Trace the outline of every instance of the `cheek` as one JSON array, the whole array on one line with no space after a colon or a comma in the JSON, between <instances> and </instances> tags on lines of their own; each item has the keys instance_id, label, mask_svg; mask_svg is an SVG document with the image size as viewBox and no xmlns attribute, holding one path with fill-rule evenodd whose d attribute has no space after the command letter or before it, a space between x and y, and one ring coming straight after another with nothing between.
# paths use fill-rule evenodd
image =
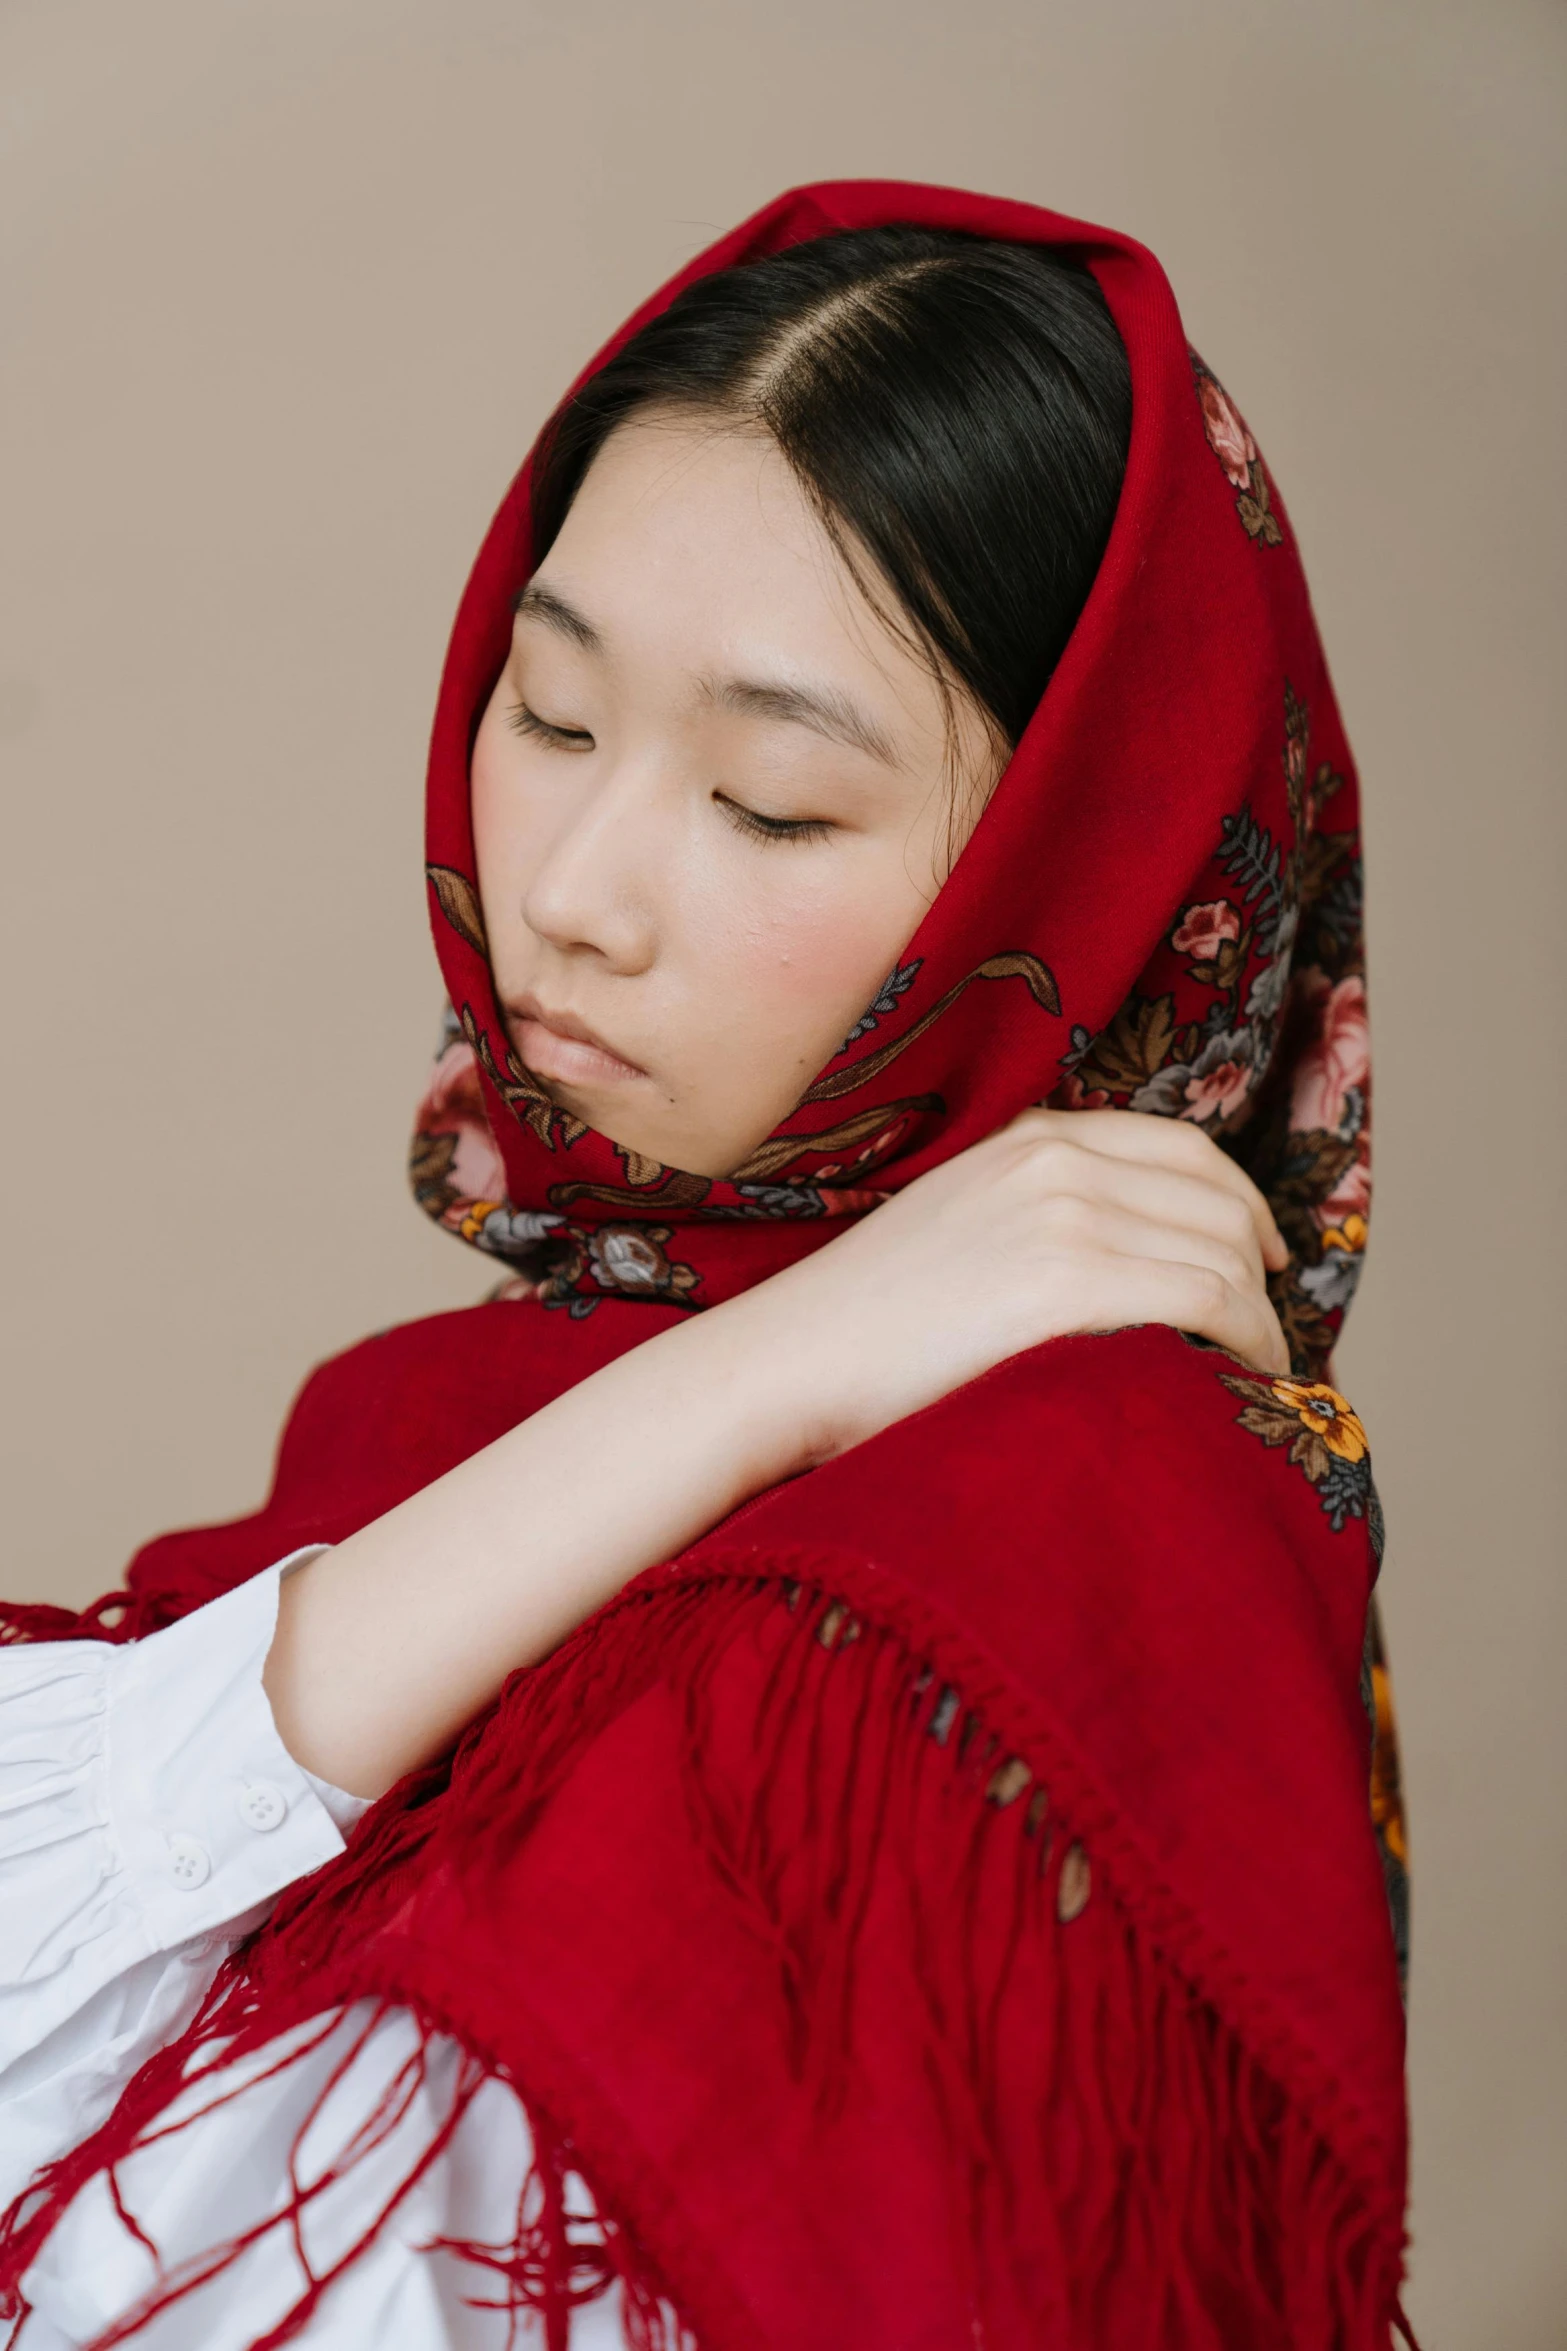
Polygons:
<instances>
[{"instance_id":1,"label":"cheek","mask_svg":"<svg viewBox=\"0 0 1567 2351\"><path fill-rule=\"evenodd\" d=\"M751 890L715 893L695 937L697 983L721 1016L724 1032L736 1054L766 1042L774 1066L784 1057L791 1067L813 1076L874 996L924 912L924 903L900 875L890 889L886 878L849 854L837 868L783 844L756 852L758 870ZM769 878L772 860L781 866L794 856L800 869Z\"/></svg>"},{"instance_id":2,"label":"cheek","mask_svg":"<svg viewBox=\"0 0 1567 2351\"><path fill-rule=\"evenodd\" d=\"M470 762L470 801L477 883L498 976L504 973L511 941L517 929L525 883L536 857L529 796L519 785L515 742L497 710L498 695L481 723Z\"/></svg>"},{"instance_id":3,"label":"cheek","mask_svg":"<svg viewBox=\"0 0 1567 2351\"><path fill-rule=\"evenodd\" d=\"M501 819L507 802L505 744L500 734L493 700L482 721L475 741L470 766L470 807L481 889L485 878L485 867L497 865L505 855L508 829Z\"/></svg>"}]
</instances>

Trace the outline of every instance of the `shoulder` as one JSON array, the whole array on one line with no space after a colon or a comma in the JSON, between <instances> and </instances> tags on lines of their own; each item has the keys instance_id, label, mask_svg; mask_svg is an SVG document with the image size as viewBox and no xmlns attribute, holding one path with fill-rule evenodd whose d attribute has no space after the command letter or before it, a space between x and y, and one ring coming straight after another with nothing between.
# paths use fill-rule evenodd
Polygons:
<instances>
[{"instance_id":1,"label":"shoulder","mask_svg":"<svg viewBox=\"0 0 1567 2351\"><path fill-rule=\"evenodd\" d=\"M1117 1562L1116 1574L1163 1576L1178 1558L1189 1581L1199 1557L1211 1561L1220 1586L1281 1573L1313 1582L1347 1568L1349 1584L1369 1583L1382 1541L1365 1428L1347 1400L1325 1381L1269 1378L1223 1352L1156 1325L1113 1333L1057 1340L1018 1356L753 1508L751 1526L814 1541L844 1540L900 1569L917 1559L936 1580L970 1572L975 1558L1033 1573L1042 1559Z\"/></svg>"},{"instance_id":2,"label":"shoulder","mask_svg":"<svg viewBox=\"0 0 1567 2351\"><path fill-rule=\"evenodd\" d=\"M1183 1490L1215 1479L1230 1488L1238 1477L1262 1499L1276 1491L1323 1515L1334 1533L1351 1521L1367 1521L1379 1553L1381 1540L1367 1429L1349 1399L1327 1380L1298 1374L1271 1376L1203 1340L1153 1325L1051 1343L1020 1357L991 1374L995 1405L1038 1417L1106 1468L1130 1471L1138 1460L1179 1482Z\"/></svg>"}]
</instances>

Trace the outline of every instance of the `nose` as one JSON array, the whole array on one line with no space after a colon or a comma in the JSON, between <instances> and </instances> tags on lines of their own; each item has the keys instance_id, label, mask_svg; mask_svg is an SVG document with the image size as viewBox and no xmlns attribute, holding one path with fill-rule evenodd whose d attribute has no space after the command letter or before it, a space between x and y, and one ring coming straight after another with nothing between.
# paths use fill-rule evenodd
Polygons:
<instances>
[{"instance_id":1,"label":"nose","mask_svg":"<svg viewBox=\"0 0 1567 2351\"><path fill-rule=\"evenodd\" d=\"M633 976L649 968L657 949L654 904L658 884L657 817L653 780L629 761L600 774L562 806L558 824L523 887L522 913L529 928L561 953L599 957L616 975Z\"/></svg>"}]
</instances>

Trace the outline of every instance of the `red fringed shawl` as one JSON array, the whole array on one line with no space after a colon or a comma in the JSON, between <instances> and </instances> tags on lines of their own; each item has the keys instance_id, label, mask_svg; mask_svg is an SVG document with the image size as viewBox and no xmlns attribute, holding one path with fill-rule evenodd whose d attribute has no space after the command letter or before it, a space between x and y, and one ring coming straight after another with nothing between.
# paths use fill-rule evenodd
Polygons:
<instances>
[{"instance_id":1,"label":"red fringed shawl","mask_svg":"<svg viewBox=\"0 0 1567 2351\"><path fill-rule=\"evenodd\" d=\"M704 2351L1309 2351L1374 2351L1396 2325L1404 2194L1403 2028L1388 1896L1403 1897L1392 1749L1367 1724L1384 1681L1366 1635L1380 1533L1363 1428L1323 1373L1364 1249L1368 1203L1367 1062L1356 785L1285 510L1245 423L1187 340L1159 266L1131 240L1025 206L923 187L856 183L789 194L704 254L627 325L626 335L692 278L838 227L906 220L1071 248L1093 267L1130 353L1135 412L1127 478L1106 560L1058 673L955 873L871 1008L777 1134L725 1183L654 1166L567 1119L510 1052L486 966L467 802L467 756L531 565L526 466L486 538L458 616L435 723L427 820L433 923L454 1019L415 1138L414 1185L426 1210L508 1267L496 1301L378 1336L313 1375L284 1433L273 1495L252 1519L156 1541L91 1612L13 1611L24 1638L153 1630L304 1541L342 1537L671 1319L734 1293L826 1239L850 1215L1034 1102L1132 1105L1205 1124L1262 1183L1295 1254L1275 1286L1296 1376L1272 1380L1161 1328L1056 1343L1019 1358L826 1468L758 1498L679 1560L643 1575L471 1726L454 1761L397 1788L227 1969L193 2034L144 2070L109 2123L10 2216L4 2272L12 2287L81 2180L127 2154L218 2036L251 2048L294 2021L368 1995L407 2006L525 2098L539 2151L536 2189L515 2245L487 2253L489 2272L563 2344L571 2302L620 2274L639 2341L692 2332ZM584 2250L559 2191L576 2170L598 2199L603 2246Z\"/></svg>"}]
</instances>

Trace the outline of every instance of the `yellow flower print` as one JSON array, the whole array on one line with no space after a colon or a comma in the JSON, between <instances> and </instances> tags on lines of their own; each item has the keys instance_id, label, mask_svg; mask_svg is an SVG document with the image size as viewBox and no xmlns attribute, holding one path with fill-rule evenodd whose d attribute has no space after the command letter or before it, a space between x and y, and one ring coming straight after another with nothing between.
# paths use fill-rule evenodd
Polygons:
<instances>
[{"instance_id":1,"label":"yellow flower print","mask_svg":"<svg viewBox=\"0 0 1567 2351\"><path fill-rule=\"evenodd\" d=\"M1375 1721L1371 1797L1372 1820L1385 1847L1402 1867L1407 1867L1408 1855L1390 1677L1384 1665L1378 1662L1371 1667Z\"/></svg>"},{"instance_id":2,"label":"yellow flower print","mask_svg":"<svg viewBox=\"0 0 1567 2351\"><path fill-rule=\"evenodd\" d=\"M1368 1443L1363 1425L1345 1398L1328 1385L1293 1379L1279 1379L1271 1382L1271 1394L1326 1446L1328 1451L1346 1462L1357 1463L1367 1457Z\"/></svg>"},{"instance_id":3,"label":"yellow flower print","mask_svg":"<svg viewBox=\"0 0 1567 2351\"><path fill-rule=\"evenodd\" d=\"M1367 1246L1368 1229L1366 1217L1358 1212L1352 1212L1345 1216L1340 1224L1327 1228L1321 1236L1324 1249L1336 1249L1347 1254L1362 1254Z\"/></svg>"},{"instance_id":4,"label":"yellow flower print","mask_svg":"<svg viewBox=\"0 0 1567 2351\"><path fill-rule=\"evenodd\" d=\"M1219 1373L1221 1384L1244 1403L1237 1424L1270 1448L1282 1450L1316 1490L1322 1507L1337 1532L1348 1518L1369 1520L1374 1544L1380 1546L1380 1519L1372 1486L1368 1439L1362 1422L1344 1397L1329 1385L1294 1376L1270 1378L1256 1373Z\"/></svg>"}]
</instances>

